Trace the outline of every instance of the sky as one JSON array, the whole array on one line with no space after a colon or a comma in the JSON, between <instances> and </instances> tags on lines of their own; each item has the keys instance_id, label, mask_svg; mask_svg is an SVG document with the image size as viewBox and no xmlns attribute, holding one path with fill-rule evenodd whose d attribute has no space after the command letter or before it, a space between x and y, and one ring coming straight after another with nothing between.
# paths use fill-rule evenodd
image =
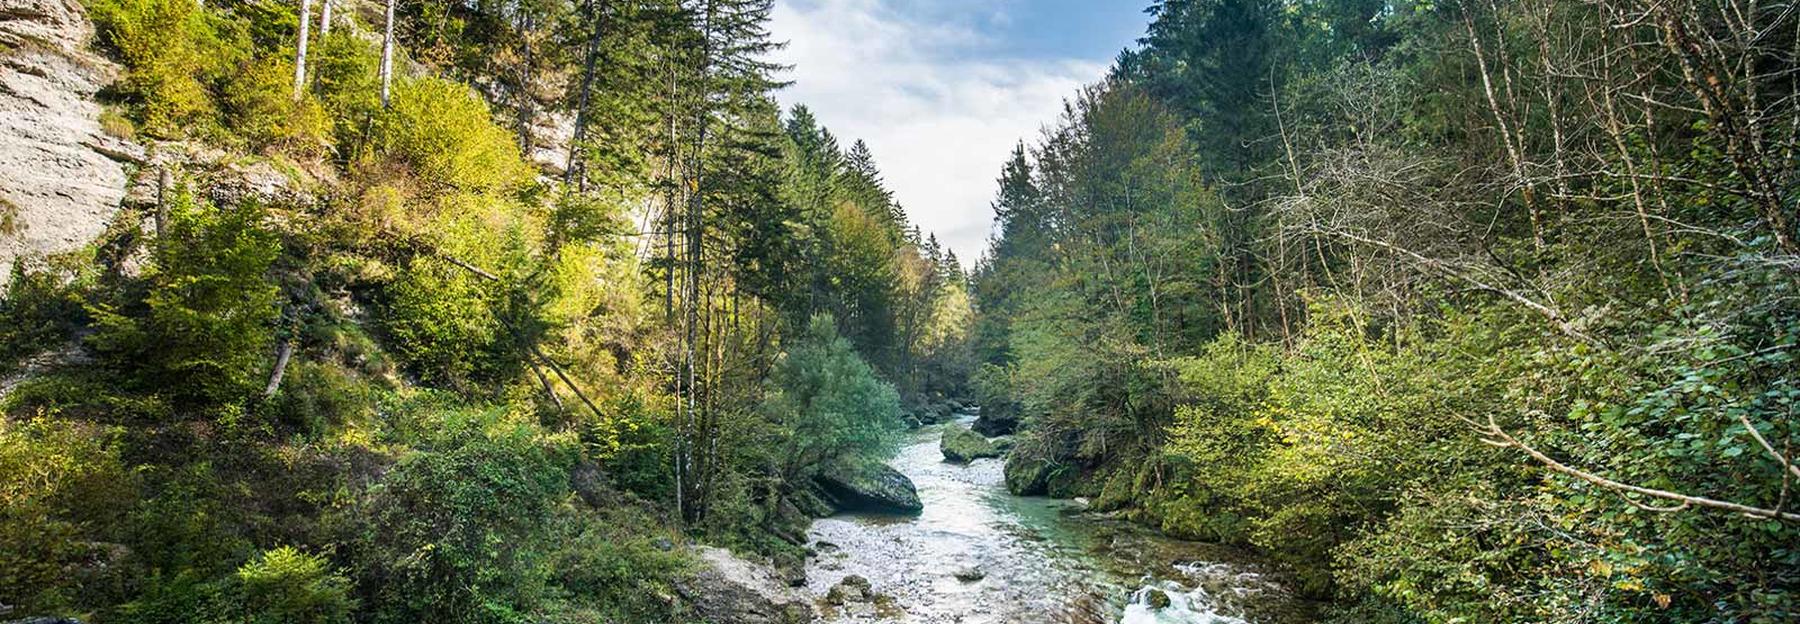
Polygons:
<instances>
[{"instance_id":1,"label":"sky","mask_svg":"<svg viewBox=\"0 0 1800 624\"><path fill-rule=\"evenodd\" d=\"M1147 0L777 0L771 23L773 39L789 43L773 60L794 66L787 76L794 84L776 95L783 105L806 104L846 149L856 139L866 140L891 190L920 229L933 233L970 268L985 248L992 222L991 202L1002 165L1016 143L1035 140L1043 127L1057 121L1063 102L1082 86L1102 79L1110 63L1145 30Z\"/></svg>"}]
</instances>

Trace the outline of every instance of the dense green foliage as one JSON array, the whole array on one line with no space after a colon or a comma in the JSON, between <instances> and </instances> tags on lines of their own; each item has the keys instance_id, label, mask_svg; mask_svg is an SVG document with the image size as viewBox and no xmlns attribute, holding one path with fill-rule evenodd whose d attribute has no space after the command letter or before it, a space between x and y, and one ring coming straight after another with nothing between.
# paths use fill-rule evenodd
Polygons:
<instances>
[{"instance_id":1,"label":"dense green foliage","mask_svg":"<svg viewBox=\"0 0 1800 624\"><path fill-rule=\"evenodd\" d=\"M879 380L868 366L858 357L847 340L838 336L831 318L822 316L813 318L806 331L776 364L769 378L773 388L763 406L772 422L776 423L779 444L770 447L771 459L782 464L778 474L786 475L790 482L835 460L848 457L876 456L888 447L894 433L901 428L899 398L891 386Z\"/></svg>"},{"instance_id":2,"label":"dense green foliage","mask_svg":"<svg viewBox=\"0 0 1800 624\"><path fill-rule=\"evenodd\" d=\"M976 272L976 392L985 408L1020 412L1028 429L1009 464L1009 484L1088 497L1174 534L1251 545L1282 564L1307 594L1332 599L1342 621L1791 621L1800 611L1800 516L1792 516L1794 340L1792 191L1795 179L1790 125L1800 118L1790 73L1750 69L1793 65L1794 17L1735 4L1553 1L1438 5L1358 1L1162 0L1141 48L1124 54L1108 80L1073 97L1066 119L1003 168L996 202L998 235Z\"/></svg>"},{"instance_id":3,"label":"dense green foliage","mask_svg":"<svg viewBox=\"0 0 1800 624\"><path fill-rule=\"evenodd\" d=\"M399 4L394 77L382 85L379 5L337 2L330 34L314 26L304 60L296 43L301 16L292 4L253 1L93 0L99 47L125 68L105 95L111 131L146 143L159 158L135 171L137 184L159 189L153 205L130 205L92 248L68 257L20 262L0 308L0 616L57 614L98 622L673 622L693 620L693 605L673 588L692 568L687 542L702 539L785 565L797 564L806 517L793 510L821 465L887 452L908 408L936 408L963 392L970 304L961 267L908 224L865 148L799 150L830 135L801 107L784 121L771 96L781 68L767 64L766 0ZM541 120L576 119L574 141L554 145Z\"/></svg>"},{"instance_id":4,"label":"dense green foliage","mask_svg":"<svg viewBox=\"0 0 1800 624\"><path fill-rule=\"evenodd\" d=\"M1433 4L1366 1L1158 0L1146 37L1034 144L1017 148L998 178L996 238L974 274L908 221L863 142L844 147L807 108L778 109L767 0L639 0L399 3L392 79L384 83L378 6L347 2L301 56L295 7L261 0L90 0L98 47L125 68L104 94L109 131L150 144L157 157L133 173L160 197L124 209L104 238L77 255L19 263L0 302L0 603L22 614L75 614L96 622L685 622L693 610L673 586L690 570L689 539L796 566L815 474L888 451L901 424L974 398L990 416L1023 418L1005 480L1020 491L1079 497L1175 535L1251 546L1342 622L1784 622L1800 618L1800 516L1794 511L1796 290L1800 16L1783 5L1607 0ZM246 171L280 178L278 192L246 191ZM546 129L573 120L572 140Z\"/></svg>"}]
</instances>

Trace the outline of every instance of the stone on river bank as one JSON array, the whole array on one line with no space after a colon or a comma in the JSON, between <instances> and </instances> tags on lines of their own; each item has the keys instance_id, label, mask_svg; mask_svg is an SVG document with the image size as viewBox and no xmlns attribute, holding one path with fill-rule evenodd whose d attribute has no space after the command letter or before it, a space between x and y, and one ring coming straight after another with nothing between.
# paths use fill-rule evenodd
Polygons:
<instances>
[{"instance_id":1,"label":"stone on river bank","mask_svg":"<svg viewBox=\"0 0 1800 624\"><path fill-rule=\"evenodd\" d=\"M830 467L814 478L822 493L837 510L844 511L860 511L911 514L922 512L922 506L913 483L909 478L885 464L877 462L863 462Z\"/></svg>"},{"instance_id":2,"label":"stone on river bank","mask_svg":"<svg viewBox=\"0 0 1800 624\"><path fill-rule=\"evenodd\" d=\"M736 557L726 550L713 547L699 547L696 552L701 567L693 575L677 582L676 589L685 601L693 605L694 611L702 620L716 624L809 624L818 618L807 597L801 592L787 586L775 571Z\"/></svg>"},{"instance_id":3,"label":"stone on river bank","mask_svg":"<svg viewBox=\"0 0 1800 624\"><path fill-rule=\"evenodd\" d=\"M994 445L981 435L961 426L951 425L944 429L940 442L940 450L946 460L955 463L966 463L978 458L1000 457L1001 453Z\"/></svg>"},{"instance_id":4,"label":"stone on river bank","mask_svg":"<svg viewBox=\"0 0 1800 624\"><path fill-rule=\"evenodd\" d=\"M868 602L874 599L871 583L865 578L855 574L847 576L829 590L826 598L827 602L835 605Z\"/></svg>"},{"instance_id":5,"label":"stone on river bank","mask_svg":"<svg viewBox=\"0 0 1800 624\"><path fill-rule=\"evenodd\" d=\"M1051 464L1040 460L1030 459L1015 453L1008 457L1004 471L1004 480L1007 488L1013 495L1024 496L1044 495L1047 491L1052 470Z\"/></svg>"}]
</instances>

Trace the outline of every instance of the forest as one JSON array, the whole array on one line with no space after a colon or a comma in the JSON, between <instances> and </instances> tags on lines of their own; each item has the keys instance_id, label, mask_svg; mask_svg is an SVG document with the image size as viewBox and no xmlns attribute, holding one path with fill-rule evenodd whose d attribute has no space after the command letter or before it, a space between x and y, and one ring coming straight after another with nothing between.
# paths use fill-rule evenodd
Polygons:
<instances>
[{"instance_id":1,"label":"forest","mask_svg":"<svg viewBox=\"0 0 1800 624\"><path fill-rule=\"evenodd\" d=\"M1168 0L1154 4L1143 45L1120 56L1108 79L1073 96L1062 120L1015 154L999 175L997 240L973 272L977 403L1021 415L1028 431L1007 462L1013 490L1085 497L1181 536L1253 545L1294 571L1305 592L1335 602L1336 619L1363 622L1781 622L1800 618L1800 535L1789 493L1796 482L1795 274L1800 31L1789 4L1617 0L1420 3L1365 1Z\"/></svg>"},{"instance_id":2,"label":"forest","mask_svg":"<svg viewBox=\"0 0 1800 624\"><path fill-rule=\"evenodd\" d=\"M998 458L1011 494L1078 501L1088 513L1251 554L1305 604L1307 620L1338 622L1790 622L1800 618L1800 509L1795 349L1800 335L1800 11L1755 0L1153 0L1143 36L998 167L989 249L967 264L907 215L865 142L835 136L811 109L776 102L790 69L772 60L771 0L31 0L32 8L0 12L0 57L10 72L48 58L95 57L97 124L130 180L99 237L72 251L13 261L0 300L0 621L39 616L103 623L387 623L813 622L812 606L765 614L715 586L717 557L741 557L801 588L822 547L808 529L901 474L883 465L911 434L975 408L975 445ZM7 24L68 11L80 51ZM0 199L0 236L18 235L34 205Z\"/></svg>"},{"instance_id":3,"label":"forest","mask_svg":"<svg viewBox=\"0 0 1800 624\"><path fill-rule=\"evenodd\" d=\"M692 562L672 545L698 539L783 561L797 558L793 534L808 519L784 501L818 470L879 454L912 413L935 416L966 380L969 302L959 261L907 222L863 143L842 144L803 107L780 111L771 96L782 69L766 62L768 1L429 2L98 0L87 4L99 49L123 66L123 76L101 96L106 132L156 147L136 176L154 189L149 201L125 207L102 238L78 252L15 267L0 314L6 383L0 460L0 616L79 615L97 622L660 622L691 616L670 582ZM279 180L273 194L242 191L259 172Z\"/></svg>"}]
</instances>

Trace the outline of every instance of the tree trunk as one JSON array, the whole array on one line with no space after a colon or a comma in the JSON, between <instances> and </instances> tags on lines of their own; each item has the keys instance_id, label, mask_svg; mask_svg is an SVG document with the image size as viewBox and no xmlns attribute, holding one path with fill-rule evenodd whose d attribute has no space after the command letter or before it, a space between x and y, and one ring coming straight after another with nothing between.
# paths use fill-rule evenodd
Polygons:
<instances>
[{"instance_id":1,"label":"tree trunk","mask_svg":"<svg viewBox=\"0 0 1800 624\"><path fill-rule=\"evenodd\" d=\"M564 175L564 184L567 185L578 179L582 181L580 190L585 190L585 176L579 177L579 151L586 138L586 126L588 122L588 109L603 30L605 13L608 3L591 0L586 5L591 30L585 54L583 74L578 99L574 129Z\"/></svg>"},{"instance_id":2,"label":"tree trunk","mask_svg":"<svg viewBox=\"0 0 1800 624\"><path fill-rule=\"evenodd\" d=\"M271 376L262 396L263 400L267 400L273 397L278 390L283 379L293 351L294 343L292 339L282 341L278 349L277 358Z\"/></svg>"},{"instance_id":3,"label":"tree trunk","mask_svg":"<svg viewBox=\"0 0 1800 624\"><path fill-rule=\"evenodd\" d=\"M322 40L329 35L332 21L333 5L333 0L324 0L322 10L322 14L320 22L320 36Z\"/></svg>"},{"instance_id":4,"label":"tree trunk","mask_svg":"<svg viewBox=\"0 0 1800 624\"><path fill-rule=\"evenodd\" d=\"M394 45L394 28L396 0L387 0L382 55L379 71L380 77L380 100L384 109L390 106L390 89L392 74L392 57Z\"/></svg>"},{"instance_id":5,"label":"tree trunk","mask_svg":"<svg viewBox=\"0 0 1800 624\"><path fill-rule=\"evenodd\" d=\"M304 93L308 44L311 15L312 0L301 0L294 79L293 92L294 99L298 100Z\"/></svg>"}]
</instances>

